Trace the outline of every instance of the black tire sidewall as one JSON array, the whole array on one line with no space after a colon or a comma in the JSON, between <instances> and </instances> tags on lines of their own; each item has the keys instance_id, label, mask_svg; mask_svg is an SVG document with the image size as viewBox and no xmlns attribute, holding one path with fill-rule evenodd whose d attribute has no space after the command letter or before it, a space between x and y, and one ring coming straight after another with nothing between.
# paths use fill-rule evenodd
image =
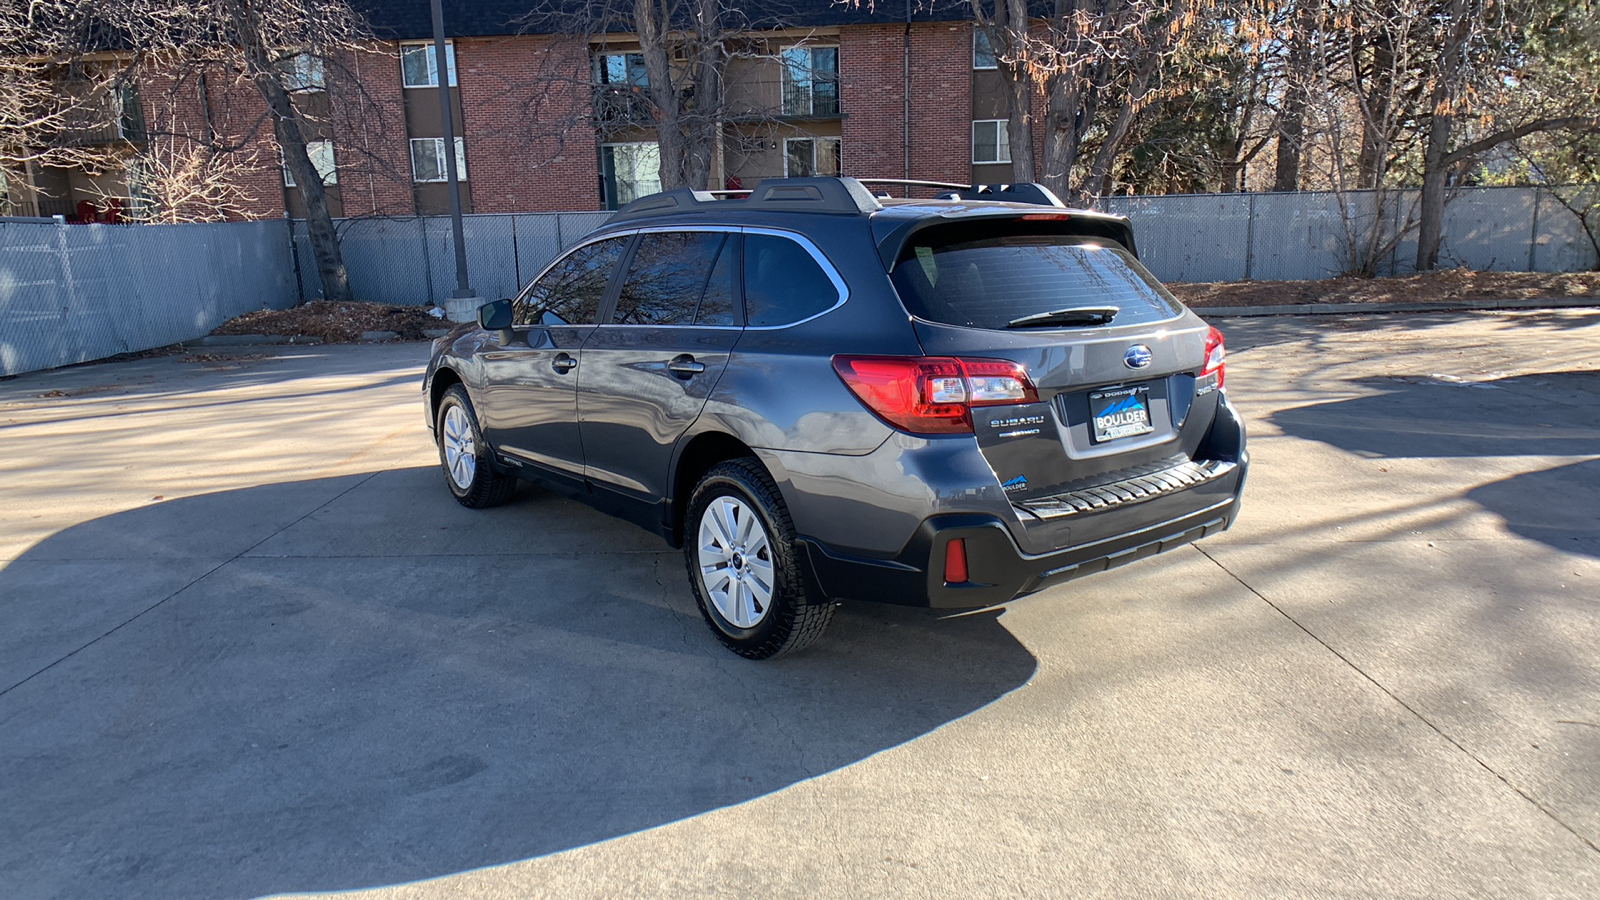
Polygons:
<instances>
[{"instance_id":1,"label":"black tire sidewall","mask_svg":"<svg viewBox=\"0 0 1600 900\"><path fill-rule=\"evenodd\" d=\"M729 646L742 653L741 648L754 649L782 639L793 626L795 607L801 601L797 584L792 583L791 575L794 571L794 543L775 520L774 513L751 489L744 472L725 466L713 467L696 487L690 504L684 543L693 590L703 615ZM771 602L764 619L752 628L740 628L727 621L710 601L709 592L699 568L698 547L700 526L707 507L716 499L725 496L731 496L756 512L772 549L774 580Z\"/></svg>"},{"instance_id":2,"label":"black tire sidewall","mask_svg":"<svg viewBox=\"0 0 1600 900\"><path fill-rule=\"evenodd\" d=\"M481 491L485 480L490 474L487 450L475 412L464 390L458 384L446 390L438 406L435 423L436 442L442 469L449 489L459 499L468 498L476 491ZM465 489L459 487L450 472L444 446L445 417L451 407L460 407L466 415L473 435L475 464L472 483Z\"/></svg>"}]
</instances>

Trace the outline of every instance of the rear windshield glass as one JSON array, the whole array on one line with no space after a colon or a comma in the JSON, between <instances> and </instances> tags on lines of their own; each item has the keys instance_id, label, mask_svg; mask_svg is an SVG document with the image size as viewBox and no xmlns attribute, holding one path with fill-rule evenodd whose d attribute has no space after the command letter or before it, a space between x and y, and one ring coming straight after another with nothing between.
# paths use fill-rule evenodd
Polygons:
<instances>
[{"instance_id":1,"label":"rear windshield glass","mask_svg":"<svg viewBox=\"0 0 1600 900\"><path fill-rule=\"evenodd\" d=\"M1017 230L1010 222L929 229L912 236L891 278L908 311L918 317L945 324L991 329L1028 328L1017 320L1045 313L1116 306L1108 325L1146 324L1179 316L1183 306L1131 255L1111 239L1079 235L1002 232ZM1033 327L1064 327L1047 321Z\"/></svg>"}]
</instances>

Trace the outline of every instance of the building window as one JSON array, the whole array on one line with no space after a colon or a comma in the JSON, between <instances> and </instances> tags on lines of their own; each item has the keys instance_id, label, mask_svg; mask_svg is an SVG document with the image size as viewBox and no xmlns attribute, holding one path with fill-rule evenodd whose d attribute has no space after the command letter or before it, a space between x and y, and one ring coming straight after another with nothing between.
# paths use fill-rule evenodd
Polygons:
<instances>
[{"instance_id":1,"label":"building window","mask_svg":"<svg viewBox=\"0 0 1600 900\"><path fill-rule=\"evenodd\" d=\"M310 53L298 53L290 59L285 72L285 88L294 93L325 91L326 85L323 58Z\"/></svg>"},{"instance_id":2,"label":"building window","mask_svg":"<svg viewBox=\"0 0 1600 900\"><path fill-rule=\"evenodd\" d=\"M1007 120L975 120L972 125L972 162L976 164L991 163L1011 163Z\"/></svg>"},{"instance_id":3,"label":"building window","mask_svg":"<svg viewBox=\"0 0 1600 900\"><path fill-rule=\"evenodd\" d=\"M412 138L410 142L414 181L420 183L443 182L448 180L447 163L444 149L445 145L442 137L434 138ZM467 180L467 173L463 137L454 137L457 174L460 180Z\"/></svg>"},{"instance_id":4,"label":"building window","mask_svg":"<svg viewBox=\"0 0 1600 900\"><path fill-rule=\"evenodd\" d=\"M978 27L973 34L973 58L972 67L976 70L992 70L998 68L996 55L993 49L988 31L984 28Z\"/></svg>"},{"instance_id":5,"label":"building window","mask_svg":"<svg viewBox=\"0 0 1600 900\"><path fill-rule=\"evenodd\" d=\"M783 110L785 115L835 117L840 115L838 59L838 48L797 46L784 49L781 55L783 75Z\"/></svg>"},{"instance_id":6,"label":"building window","mask_svg":"<svg viewBox=\"0 0 1600 900\"><path fill-rule=\"evenodd\" d=\"M659 145L653 141L602 145L602 174L608 208L618 208L640 197L661 191Z\"/></svg>"},{"instance_id":7,"label":"building window","mask_svg":"<svg viewBox=\"0 0 1600 900\"><path fill-rule=\"evenodd\" d=\"M594 61L596 83L610 85L647 87L649 83L648 76L642 54L638 53L597 54Z\"/></svg>"},{"instance_id":8,"label":"building window","mask_svg":"<svg viewBox=\"0 0 1600 900\"><path fill-rule=\"evenodd\" d=\"M418 42L416 43L403 43L400 48L401 56L403 86L407 88L438 87L438 69L434 44L430 42ZM457 85L457 77L453 43L446 42L446 57L449 85L453 87Z\"/></svg>"},{"instance_id":9,"label":"building window","mask_svg":"<svg viewBox=\"0 0 1600 900\"><path fill-rule=\"evenodd\" d=\"M333 143L329 141L306 141L306 149L313 167L326 187L337 184L337 177ZM285 160L283 168L285 187L298 187Z\"/></svg>"},{"instance_id":10,"label":"building window","mask_svg":"<svg viewBox=\"0 0 1600 900\"><path fill-rule=\"evenodd\" d=\"M841 172L840 155L840 140L836 138L805 138L801 139L786 139L785 144L785 177L839 176Z\"/></svg>"}]
</instances>

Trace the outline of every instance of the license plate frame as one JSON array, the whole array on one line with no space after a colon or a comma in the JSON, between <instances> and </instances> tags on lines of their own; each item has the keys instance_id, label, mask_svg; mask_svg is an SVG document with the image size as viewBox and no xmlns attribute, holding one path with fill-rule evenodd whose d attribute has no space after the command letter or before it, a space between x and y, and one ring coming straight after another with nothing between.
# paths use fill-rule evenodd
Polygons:
<instances>
[{"instance_id":1,"label":"license plate frame","mask_svg":"<svg viewBox=\"0 0 1600 900\"><path fill-rule=\"evenodd\" d=\"M1130 385L1121 387L1090 392L1088 396L1090 415L1090 435L1093 442L1098 444L1141 436L1155 431L1150 411L1148 385Z\"/></svg>"}]
</instances>

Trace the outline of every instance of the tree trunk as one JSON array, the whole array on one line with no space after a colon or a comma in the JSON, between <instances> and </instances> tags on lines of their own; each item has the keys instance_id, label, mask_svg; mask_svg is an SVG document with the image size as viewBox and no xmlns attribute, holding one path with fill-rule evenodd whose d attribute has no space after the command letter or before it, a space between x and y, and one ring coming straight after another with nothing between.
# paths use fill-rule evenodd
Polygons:
<instances>
[{"instance_id":1,"label":"tree trunk","mask_svg":"<svg viewBox=\"0 0 1600 900\"><path fill-rule=\"evenodd\" d=\"M1288 80L1277 128L1278 136L1273 191L1290 192L1299 190L1303 150L1305 117L1308 100L1308 83L1310 75L1311 40L1315 27L1316 12L1313 0L1298 0L1293 31L1290 39Z\"/></svg>"},{"instance_id":2,"label":"tree trunk","mask_svg":"<svg viewBox=\"0 0 1600 900\"><path fill-rule=\"evenodd\" d=\"M1038 167L1037 180L1064 200L1072 198L1070 176L1080 151L1082 139L1095 110L1096 95L1076 68L1059 62L1048 69L1044 84L1046 96L1045 129L1042 159ZM1050 41L1064 59L1077 60L1082 50L1083 38L1076 15L1078 0L1056 0L1050 27Z\"/></svg>"},{"instance_id":3,"label":"tree trunk","mask_svg":"<svg viewBox=\"0 0 1600 900\"><path fill-rule=\"evenodd\" d=\"M1028 17L1026 0L998 0L995 5L993 27L985 26L997 58L997 70L1005 90L1010 158L1012 167L1012 181L1025 183L1037 180L1037 170L1035 162L1032 108L1033 80L1029 63L1027 45ZM976 10L978 0L973 0Z\"/></svg>"},{"instance_id":4,"label":"tree trunk","mask_svg":"<svg viewBox=\"0 0 1600 900\"><path fill-rule=\"evenodd\" d=\"M353 299L336 232L328 210L324 185L309 156L299 114L279 78L280 74L268 55L260 35L257 14L248 0L236 0L228 5L239 37L251 80L265 101L273 120L275 135L290 174L298 187L306 207L308 234L326 300L342 303ZM444 78L444 68L441 63L440 74Z\"/></svg>"},{"instance_id":5,"label":"tree trunk","mask_svg":"<svg viewBox=\"0 0 1600 900\"><path fill-rule=\"evenodd\" d=\"M1148 92L1151 79L1166 50L1166 42L1162 40L1148 49L1145 58L1141 60L1130 84L1128 94L1106 134L1084 180L1079 196L1083 201L1100 200L1109 190L1113 165L1130 128L1138 107Z\"/></svg>"},{"instance_id":6,"label":"tree trunk","mask_svg":"<svg viewBox=\"0 0 1600 900\"><path fill-rule=\"evenodd\" d=\"M1375 189L1383 177L1391 140L1390 130L1396 85L1395 56L1390 37L1386 31L1380 29L1373 43L1373 63L1367 79L1368 88L1360 99L1363 110L1360 147L1357 166L1356 189ZM1352 54L1352 63L1359 66L1359 60Z\"/></svg>"},{"instance_id":7,"label":"tree trunk","mask_svg":"<svg viewBox=\"0 0 1600 900\"><path fill-rule=\"evenodd\" d=\"M1450 28L1429 99L1429 123L1424 156L1423 188L1419 213L1419 232L1416 265L1417 271L1431 271L1436 268L1442 239L1442 221L1445 204L1448 168L1452 161L1449 150L1455 115L1454 105L1466 41L1473 25L1464 0L1451 0L1447 10Z\"/></svg>"}]
</instances>

